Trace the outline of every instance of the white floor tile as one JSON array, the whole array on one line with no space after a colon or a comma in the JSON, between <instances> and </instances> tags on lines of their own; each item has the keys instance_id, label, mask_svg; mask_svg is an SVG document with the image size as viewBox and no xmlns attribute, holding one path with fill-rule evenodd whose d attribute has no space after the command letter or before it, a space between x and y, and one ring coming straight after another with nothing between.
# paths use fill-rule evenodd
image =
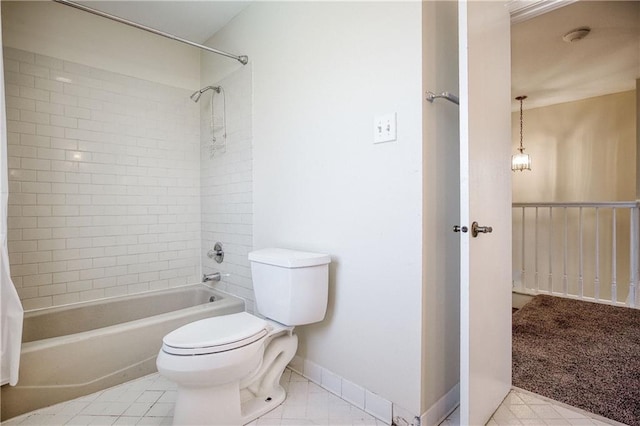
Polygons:
<instances>
[{"instance_id":1,"label":"white floor tile","mask_svg":"<svg viewBox=\"0 0 640 426\"><path fill-rule=\"evenodd\" d=\"M523 425L536 426L545 426L545 425L544 421L538 418L532 418L530 419L520 419L520 421Z\"/></svg>"},{"instance_id":2,"label":"white floor tile","mask_svg":"<svg viewBox=\"0 0 640 426\"><path fill-rule=\"evenodd\" d=\"M30 425L75 425L79 426L100 425L148 425L171 426L177 386L157 374L153 374L107 390L32 412L3 422L1 426ZM250 424L250 426L318 425L335 426L347 425L380 426L384 423L298 374L287 369L282 377L281 384L288 389L288 396L283 404ZM493 426L521 425L544 426L550 425L599 426L613 425L596 416L591 417L587 413L514 388L486 425ZM455 410L440 426L459 426L459 411Z\"/></svg>"},{"instance_id":3,"label":"white floor tile","mask_svg":"<svg viewBox=\"0 0 640 426\"><path fill-rule=\"evenodd\" d=\"M141 417L145 415L150 409L154 404L150 402L132 402L123 413L122 416L129 417L129 416L136 417Z\"/></svg>"},{"instance_id":4,"label":"white floor tile","mask_svg":"<svg viewBox=\"0 0 640 426\"><path fill-rule=\"evenodd\" d=\"M620 425L614 421L608 422L603 418L549 399L517 389L512 389L501 405L496 411L487 424L489 426L525 425L536 426L554 426L558 425L591 426L598 425L603 426ZM459 415L459 409L457 409L448 417L439 426L460 426Z\"/></svg>"},{"instance_id":5,"label":"white floor tile","mask_svg":"<svg viewBox=\"0 0 640 426\"><path fill-rule=\"evenodd\" d=\"M508 406L509 411L510 411L514 414L516 418L521 419L533 419L537 418L536 413L528 406L524 404L519 405L512 405Z\"/></svg>"},{"instance_id":6,"label":"white floor tile","mask_svg":"<svg viewBox=\"0 0 640 426\"><path fill-rule=\"evenodd\" d=\"M171 425L176 395L176 386L156 373L100 392L29 413L2 423L2 426L27 425L75 425L79 426L98 425ZM324 425L331 426L350 425L368 425L375 426L384 424L375 418L298 374L287 369L282 376L281 384L288 390L288 396L283 404L250 424L254 426L271 425Z\"/></svg>"},{"instance_id":7,"label":"white floor tile","mask_svg":"<svg viewBox=\"0 0 640 426\"><path fill-rule=\"evenodd\" d=\"M546 419L544 420L546 424L546 425L553 426L569 426L570 424L567 420L563 419Z\"/></svg>"},{"instance_id":8,"label":"white floor tile","mask_svg":"<svg viewBox=\"0 0 640 426\"><path fill-rule=\"evenodd\" d=\"M123 426L131 426L135 425L140 421L141 417L123 415L118 418L118 419L114 424L114 425Z\"/></svg>"},{"instance_id":9,"label":"white floor tile","mask_svg":"<svg viewBox=\"0 0 640 426\"><path fill-rule=\"evenodd\" d=\"M584 418L568 418L567 421L573 426L584 426L588 425L591 426L595 424L593 420L586 417L582 417Z\"/></svg>"},{"instance_id":10,"label":"white floor tile","mask_svg":"<svg viewBox=\"0 0 640 426\"><path fill-rule=\"evenodd\" d=\"M139 402L147 402L154 403L159 400L159 399L163 394L165 392L161 391L154 390L152 391L145 391L134 401Z\"/></svg>"},{"instance_id":11,"label":"white floor tile","mask_svg":"<svg viewBox=\"0 0 640 426\"><path fill-rule=\"evenodd\" d=\"M544 404L546 405L531 405L531 409L542 419L562 419L562 416L550 405Z\"/></svg>"},{"instance_id":12,"label":"white floor tile","mask_svg":"<svg viewBox=\"0 0 640 426\"><path fill-rule=\"evenodd\" d=\"M561 406L555 406L554 408L563 418L568 419L582 419L587 417L580 412L579 412L565 408Z\"/></svg>"}]
</instances>

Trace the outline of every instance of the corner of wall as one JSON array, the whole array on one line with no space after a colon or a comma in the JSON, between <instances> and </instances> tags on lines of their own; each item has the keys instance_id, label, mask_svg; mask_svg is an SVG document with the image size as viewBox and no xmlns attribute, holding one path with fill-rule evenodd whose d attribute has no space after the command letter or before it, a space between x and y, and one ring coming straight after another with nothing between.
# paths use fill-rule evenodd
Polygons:
<instances>
[{"instance_id":1,"label":"corner of wall","mask_svg":"<svg viewBox=\"0 0 640 426\"><path fill-rule=\"evenodd\" d=\"M420 426L435 426L439 425L459 406L460 400L460 384L456 383L453 387L434 404L424 413L420 416Z\"/></svg>"},{"instance_id":2,"label":"corner of wall","mask_svg":"<svg viewBox=\"0 0 640 426\"><path fill-rule=\"evenodd\" d=\"M253 312L255 308L253 287L248 253L253 249L253 163L252 140L252 78L251 65L247 65L217 81L203 80L202 85L219 85L222 89L221 94L208 95L201 98L200 140L201 200L201 219L202 225L201 242L201 262L203 274L218 272L226 275L215 287L245 300L247 311ZM212 150L211 117L211 101L214 101L214 126L218 140L226 134L225 150ZM217 263L208 257L207 253L217 242L221 243L225 254L223 262ZM224 115L226 127L223 131L217 127L222 123ZM209 74L209 69L205 65L204 74Z\"/></svg>"}]
</instances>

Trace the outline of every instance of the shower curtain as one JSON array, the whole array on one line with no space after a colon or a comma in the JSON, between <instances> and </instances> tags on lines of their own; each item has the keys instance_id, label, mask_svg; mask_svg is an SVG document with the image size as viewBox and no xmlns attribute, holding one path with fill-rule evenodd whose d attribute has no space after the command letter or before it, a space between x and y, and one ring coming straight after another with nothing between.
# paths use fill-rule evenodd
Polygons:
<instances>
[{"instance_id":1,"label":"shower curtain","mask_svg":"<svg viewBox=\"0 0 640 426\"><path fill-rule=\"evenodd\" d=\"M0 54L0 191L1 195L0 204L0 327L1 331L0 338L0 384L16 384L18 380L19 361L21 346L23 315L23 308L10 275L7 245L7 217L8 193L7 144L6 115L3 58ZM0 47L2 44L2 29L0 20ZM2 12L0 7L0 18Z\"/></svg>"}]
</instances>

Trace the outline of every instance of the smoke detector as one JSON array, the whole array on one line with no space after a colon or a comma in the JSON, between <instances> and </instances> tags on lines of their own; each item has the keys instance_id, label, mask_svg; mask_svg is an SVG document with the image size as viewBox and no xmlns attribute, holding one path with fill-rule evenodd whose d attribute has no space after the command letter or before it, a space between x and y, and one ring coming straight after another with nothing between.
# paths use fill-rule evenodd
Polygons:
<instances>
[{"instance_id":1,"label":"smoke detector","mask_svg":"<svg viewBox=\"0 0 640 426\"><path fill-rule=\"evenodd\" d=\"M581 40L589 34L591 30L589 27L582 27L571 30L562 37L565 42L570 43L576 42Z\"/></svg>"}]
</instances>

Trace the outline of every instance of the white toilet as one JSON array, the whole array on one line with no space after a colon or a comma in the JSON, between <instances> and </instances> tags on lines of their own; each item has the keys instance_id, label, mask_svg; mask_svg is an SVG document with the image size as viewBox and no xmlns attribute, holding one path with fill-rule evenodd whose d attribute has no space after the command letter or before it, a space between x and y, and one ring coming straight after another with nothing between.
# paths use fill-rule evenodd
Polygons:
<instances>
[{"instance_id":1,"label":"white toilet","mask_svg":"<svg viewBox=\"0 0 640 426\"><path fill-rule=\"evenodd\" d=\"M269 319L263 319L245 312L209 318L185 325L166 335L157 359L159 374L178 384L174 415L174 425L240 425L248 423L284 402L286 394L278 382L284 370L297 351L297 337L293 332L293 326L323 321L326 312L328 291L328 266L330 259L329 255L273 248L249 252L257 311Z\"/></svg>"}]
</instances>

